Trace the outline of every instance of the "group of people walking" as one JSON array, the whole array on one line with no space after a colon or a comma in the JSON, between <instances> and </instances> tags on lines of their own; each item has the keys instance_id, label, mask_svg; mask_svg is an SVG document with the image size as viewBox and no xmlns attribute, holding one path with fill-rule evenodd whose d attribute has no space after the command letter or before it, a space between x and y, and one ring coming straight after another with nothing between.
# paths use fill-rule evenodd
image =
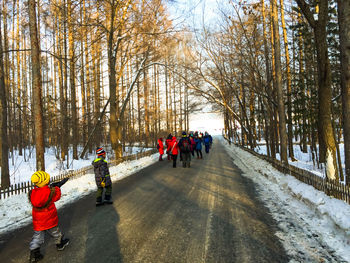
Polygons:
<instances>
[{"instance_id":1,"label":"group of people walking","mask_svg":"<svg viewBox=\"0 0 350 263\"><path fill-rule=\"evenodd\" d=\"M195 133L191 132L188 135L184 130L179 140L170 133L163 144L163 138L159 138L158 141L157 148L159 152L159 161L163 161L163 155L166 148L167 160L169 161L173 160L173 167L176 168L176 166L178 155L180 155L180 161L182 161L184 168L189 168L191 161L191 156L194 157L196 152L197 159L203 159L202 148L203 144L205 147L205 151L208 155L212 142L212 137L207 131L205 134L196 131Z\"/></svg>"},{"instance_id":2,"label":"group of people walking","mask_svg":"<svg viewBox=\"0 0 350 263\"><path fill-rule=\"evenodd\" d=\"M29 246L30 250L30 255L29 262L37 262L44 258L40 251L40 249L44 241L45 232L54 238L58 252L62 250L69 244L69 239L65 238L58 226L58 217L56 207L54 203L60 199L61 195L61 191L60 187L67 182L68 177L59 182L50 183L50 175L44 171L37 171L32 175L31 180L35 188L31 190L28 195L32 208L33 225L34 233ZM195 157L195 151L198 159L203 159L202 148L203 144L205 147L205 151L208 155L212 142L212 138L208 133L192 132L188 134L184 131L179 141L173 134L169 134L164 145L162 137L158 139L157 147L159 151L159 161L163 161L164 149L166 149L167 157L169 161L173 160L173 167L176 168L177 158L179 154L184 167L190 167L191 157ZM94 168L96 185L97 185L96 206L100 206L104 204L114 204L111 198L112 190L112 183L106 158L106 153L102 147L97 147L96 152L97 157L92 163Z\"/></svg>"}]
</instances>

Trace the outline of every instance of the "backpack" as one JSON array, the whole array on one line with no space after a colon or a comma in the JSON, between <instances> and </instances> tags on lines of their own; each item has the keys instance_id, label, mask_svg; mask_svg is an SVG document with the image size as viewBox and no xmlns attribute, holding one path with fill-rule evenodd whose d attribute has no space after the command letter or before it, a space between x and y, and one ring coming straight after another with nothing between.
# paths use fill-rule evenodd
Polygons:
<instances>
[{"instance_id":1,"label":"backpack","mask_svg":"<svg viewBox=\"0 0 350 263\"><path fill-rule=\"evenodd\" d=\"M191 147L190 143L188 139L184 139L181 144L180 148L181 152L187 153L191 151Z\"/></svg>"}]
</instances>

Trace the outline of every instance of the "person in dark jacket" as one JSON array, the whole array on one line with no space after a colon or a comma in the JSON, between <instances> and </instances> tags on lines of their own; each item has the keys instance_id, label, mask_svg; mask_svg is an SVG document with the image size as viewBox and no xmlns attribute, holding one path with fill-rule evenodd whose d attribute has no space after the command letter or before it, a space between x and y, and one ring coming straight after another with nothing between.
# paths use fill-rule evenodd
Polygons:
<instances>
[{"instance_id":1,"label":"person in dark jacket","mask_svg":"<svg viewBox=\"0 0 350 263\"><path fill-rule=\"evenodd\" d=\"M107 161L105 160L106 154L106 153L102 147L98 147L96 150L97 158L92 162L93 168L94 166L95 179L97 187L96 206L99 206L105 204L113 204L113 201L111 199L112 188L112 184L110 176L110 174ZM102 199L104 188L105 190L105 194L104 201L102 201Z\"/></svg>"},{"instance_id":2,"label":"person in dark jacket","mask_svg":"<svg viewBox=\"0 0 350 263\"><path fill-rule=\"evenodd\" d=\"M194 139L196 144L196 148L195 148L197 156L197 159L201 159L203 158L202 153L202 140L200 136L201 135L195 135L195 139Z\"/></svg>"},{"instance_id":3,"label":"person in dark jacket","mask_svg":"<svg viewBox=\"0 0 350 263\"><path fill-rule=\"evenodd\" d=\"M190 167L191 157L191 141L187 135L185 131L183 132L182 133L182 137L179 141L179 148L181 153L183 165L184 168L188 167L188 168Z\"/></svg>"},{"instance_id":4,"label":"person in dark jacket","mask_svg":"<svg viewBox=\"0 0 350 263\"><path fill-rule=\"evenodd\" d=\"M205 151L208 155L210 147L210 143L211 141L208 133L206 132L205 131L205 135L203 139L205 147Z\"/></svg>"},{"instance_id":5,"label":"person in dark jacket","mask_svg":"<svg viewBox=\"0 0 350 263\"><path fill-rule=\"evenodd\" d=\"M29 246L30 250L30 262L36 262L44 258L40 251L40 246L44 243L45 233L46 231L55 241L57 250L63 250L69 243L69 239L64 238L58 226L58 216L56 207L54 203L60 199L61 195L60 187L57 186L49 187L50 175L43 171L37 171L32 175L31 180L35 187L28 193L29 200L32 206L32 213L34 234Z\"/></svg>"}]
</instances>

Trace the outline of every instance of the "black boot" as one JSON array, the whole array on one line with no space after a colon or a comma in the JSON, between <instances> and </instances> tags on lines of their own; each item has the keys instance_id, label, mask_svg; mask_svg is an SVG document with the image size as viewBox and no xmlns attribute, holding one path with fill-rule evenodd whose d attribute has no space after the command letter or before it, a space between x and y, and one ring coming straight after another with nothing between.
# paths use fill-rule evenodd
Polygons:
<instances>
[{"instance_id":1,"label":"black boot","mask_svg":"<svg viewBox=\"0 0 350 263\"><path fill-rule=\"evenodd\" d=\"M100 206L104 204L104 202L102 202L102 197L97 197L96 200L96 206Z\"/></svg>"},{"instance_id":2,"label":"black boot","mask_svg":"<svg viewBox=\"0 0 350 263\"><path fill-rule=\"evenodd\" d=\"M41 260L42 258L43 260L43 256L40 252L40 248L36 248L38 249L31 250L30 253L30 261L28 262L37 262Z\"/></svg>"},{"instance_id":3,"label":"black boot","mask_svg":"<svg viewBox=\"0 0 350 263\"><path fill-rule=\"evenodd\" d=\"M105 195L105 198L104 203L107 204L113 204L113 200L112 202L111 197L110 195Z\"/></svg>"},{"instance_id":4,"label":"black boot","mask_svg":"<svg viewBox=\"0 0 350 263\"><path fill-rule=\"evenodd\" d=\"M64 239L62 236L60 244L56 244L57 250L60 251L64 250L64 249L69 243L69 239Z\"/></svg>"}]
</instances>

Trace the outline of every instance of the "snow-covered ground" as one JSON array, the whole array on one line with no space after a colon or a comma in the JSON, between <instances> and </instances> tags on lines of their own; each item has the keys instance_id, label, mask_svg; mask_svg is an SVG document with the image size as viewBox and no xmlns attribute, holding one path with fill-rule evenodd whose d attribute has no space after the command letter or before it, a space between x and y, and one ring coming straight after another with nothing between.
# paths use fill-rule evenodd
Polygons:
<instances>
[{"instance_id":1,"label":"snow-covered ground","mask_svg":"<svg viewBox=\"0 0 350 263\"><path fill-rule=\"evenodd\" d=\"M269 209L277 224L279 230L276 234L281 240L287 252L292 258L291 262L350 262L350 206L344 202L330 197L308 185L302 183L291 176L280 173L268 163L256 157L237 147L228 144L222 137L218 136L236 165L241 169L244 175L255 182L261 199ZM22 226L31 222L31 208L25 193L0 200L0 233ZM61 208L66 204L74 201L81 196L96 190L93 173L79 178L69 180L62 188L62 198L57 203L57 207ZM119 180L157 161L158 153L138 160L123 163L110 169L113 181ZM307 156L300 154L299 159L300 166L305 162L310 169ZM93 158L87 161L89 166Z\"/></svg>"},{"instance_id":2,"label":"snow-covered ground","mask_svg":"<svg viewBox=\"0 0 350 263\"><path fill-rule=\"evenodd\" d=\"M325 167L323 164L319 164L318 168L316 162L314 165L312 158L311 149L310 151L310 146L308 146L308 152L306 153L302 152L299 145L295 144L293 148L295 160L293 163L289 157L289 164L298 167L302 169L311 171L318 176L325 178ZM267 151L265 141L260 141L261 144L257 146L254 150L258 153L262 154L267 155ZM344 144L339 144L340 155L342 156L342 166L344 172L345 172L345 168L344 161L345 161L344 154ZM277 152L276 157L279 161L280 159L280 154L278 153Z\"/></svg>"},{"instance_id":3,"label":"snow-covered ground","mask_svg":"<svg viewBox=\"0 0 350 263\"><path fill-rule=\"evenodd\" d=\"M280 238L287 252L292 258L291 262L350 262L350 205L340 200L330 197L308 185L301 182L291 176L280 173L267 162L258 158L235 146L230 144L221 137L221 139L233 161L242 171L243 175L255 182L261 199L269 209L271 214L277 222L279 230L276 235ZM300 155L299 167L307 168L301 164L307 163L307 159ZM311 167L308 163L307 167Z\"/></svg>"},{"instance_id":4,"label":"snow-covered ground","mask_svg":"<svg viewBox=\"0 0 350 263\"><path fill-rule=\"evenodd\" d=\"M26 161L24 161L24 156L19 156L17 151L15 151L14 155L9 157L9 162L10 180L11 184L15 184L29 181L32 175L36 170L35 149L28 150L27 148L25 155L26 157ZM96 157L94 153L92 154L87 154L87 157L85 159L73 160L71 159L72 155L72 151L69 152L68 166L66 161L62 162L56 158L56 149L53 147L46 149L45 156L45 171L51 175L52 177L62 173L68 170L76 170L85 167L90 166L92 161ZM125 151L123 154L124 156L129 155L136 154L137 152L149 150L141 147L126 147ZM106 149L107 153L107 161L110 155L108 148ZM80 151L83 149L79 149ZM69 167L67 170L67 166ZM1 183L1 177L0 180Z\"/></svg>"}]
</instances>

